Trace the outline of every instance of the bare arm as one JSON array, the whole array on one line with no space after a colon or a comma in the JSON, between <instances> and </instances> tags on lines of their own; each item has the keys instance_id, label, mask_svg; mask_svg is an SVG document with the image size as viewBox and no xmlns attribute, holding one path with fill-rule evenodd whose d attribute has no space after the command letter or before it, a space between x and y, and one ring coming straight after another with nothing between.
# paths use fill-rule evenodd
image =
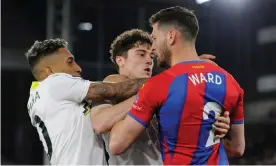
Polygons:
<instances>
[{"instance_id":1,"label":"bare arm","mask_svg":"<svg viewBox=\"0 0 276 166\"><path fill-rule=\"evenodd\" d=\"M126 151L130 145L134 143L135 141L139 136L145 129L146 127L142 125L134 119L128 115L127 115L125 119L119 122L112 128L111 133L109 147L110 152L114 155L117 155L122 153Z\"/></svg>"},{"instance_id":2,"label":"bare arm","mask_svg":"<svg viewBox=\"0 0 276 166\"><path fill-rule=\"evenodd\" d=\"M244 128L244 124L233 124L235 125L231 125L230 134L231 139L224 139L223 142L224 145L228 156L231 157L239 157L243 155L245 148Z\"/></svg>"},{"instance_id":3,"label":"bare arm","mask_svg":"<svg viewBox=\"0 0 276 166\"><path fill-rule=\"evenodd\" d=\"M131 107L135 99L135 96L132 97L118 104L112 106L111 104L104 104L96 106L91 109L91 113L90 115L93 128L96 132L96 133L100 134L111 130L112 127L119 121L125 118Z\"/></svg>"},{"instance_id":4,"label":"bare arm","mask_svg":"<svg viewBox=\"0 0 276 166\"><path fill-rule=\"evenodd\" d=\"M100 101L106 99L111 99L115 98L120 100L129 98L137 93L139 89L144 83L148 79L132 79L134 80L123 81L125 82L113 83L95 83L91 82L87 95L85 99L87 100Z\"/></svg>"},{"instance_id":5,"label":"bare arm","mask_svg":"<svg viewBox=\"0 0 276 166\"><path fill-rule=\"evenodd\" d=\"M245 149L245 145L244 126L244 104L243 100L244 96L244 92L239 86L236 82L235 82L240 89L240 94L237 100L237 105L235 110L233 111L230 120L231 118L231 127L229 133L230 139L228 139L224 140L224 144L226 149L227 154L230 158L232 156L239 157L243 155Z\"/></svg>"}]
</instances>

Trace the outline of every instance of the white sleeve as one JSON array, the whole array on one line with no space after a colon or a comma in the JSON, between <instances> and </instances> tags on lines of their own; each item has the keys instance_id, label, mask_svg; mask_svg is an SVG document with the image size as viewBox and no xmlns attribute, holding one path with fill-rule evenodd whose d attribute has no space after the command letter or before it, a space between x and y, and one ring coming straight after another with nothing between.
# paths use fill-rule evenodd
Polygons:
<instances>
[{"instance_id":1,"label":"white sleeve","mask_svg":"<svg viewBox=\"0 0 276 166\"><path fill-rule=\"evenodd\" d=\"M51 82L50 84L50 88L49 90L52 97L58 100L66 100L75 102L80 103L84 100L88 92L90 85L90 81L82 79L81 77L74 77L68 74L57 74L51 77L49 81Z\"/></svg>"}]
</instances>

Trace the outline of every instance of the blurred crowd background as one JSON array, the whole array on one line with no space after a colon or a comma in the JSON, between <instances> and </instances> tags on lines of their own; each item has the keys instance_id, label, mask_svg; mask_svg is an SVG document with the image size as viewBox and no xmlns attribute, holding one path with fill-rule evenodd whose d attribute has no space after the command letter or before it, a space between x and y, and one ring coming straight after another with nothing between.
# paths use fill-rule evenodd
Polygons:
<instances>
[{"instance_id":1,"label":"blurred crowd background","mask_svg":"<svg viewBox=\"0 0 276 166\"><path fill-rule=\"evenodd\" d=\"M179 5L193 9L199 19L200 31L197 42L197 49L199 54L207 53L217 56L215 62L228 71L238 80L245 92L245 112L246 150L244 156L240 158L231 159L229 164L276 164L276 42L276 0L139 0L1 0L1 7L1 85L1 164L41 164L45 163L42 146L35 128L31 125L26 106L29 94L30 82L34 80L29 69L24 54L34 41L59 37L67 40L70 48L83 70L83 76L87 79L101 81L106 75L117 73L109 58L109 48L112 41L116 36L126 30L137 28L152 32L147 20L150 15L163 8ZM154 74L164 70L154 66Z\"/></svg>"}]
</instances>

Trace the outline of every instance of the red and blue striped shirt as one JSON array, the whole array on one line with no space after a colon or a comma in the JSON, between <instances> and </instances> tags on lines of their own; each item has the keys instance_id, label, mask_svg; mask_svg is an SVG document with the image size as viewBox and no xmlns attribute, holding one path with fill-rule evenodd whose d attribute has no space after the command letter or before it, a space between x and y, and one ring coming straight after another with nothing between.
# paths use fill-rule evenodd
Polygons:
<instances>
[{"instance_id":1,"label":"red and blue striped shirt","mask_svg":"<svg viewBox=\"0 0 276 166\"><path fill-rule=\"evenodd\" d=\"M156 114L159 122L159 129L161 148L161 152L164 164L175 165L175 164L204 165L208 164L217 165L227 165L228 163L226 152L222 143L220 143L220 139L216 139L213 127L215 120L215 115L220 115L225 111L230 111L231 124L240 124L244 123L243 103L243 90L232 76L220 67L204 61L199 60L197 61L188 61L177 64L169 69L150 79L140 90L129 114L133 118L144 126L148 125L154 113Z\"/></svg>"}]
</instances>

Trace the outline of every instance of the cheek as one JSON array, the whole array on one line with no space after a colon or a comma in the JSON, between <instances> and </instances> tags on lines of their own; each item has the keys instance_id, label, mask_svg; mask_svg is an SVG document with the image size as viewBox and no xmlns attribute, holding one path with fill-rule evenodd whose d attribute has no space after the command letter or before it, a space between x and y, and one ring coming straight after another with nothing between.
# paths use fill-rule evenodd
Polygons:
<instances>
[{"instance_id":1,"label":"cheek","mask_svg":"<svg viewBox=\"0 0 276 166\"><path fill-rule=\"evenodd\" d=\"M155 48L156 46L156 40L153 40L152 47Z\"/></svg>"},{"instance_id":2,"label":"cheek","mask_svg":"<svg viewBox=\"0 0 276 166\"><path fill-rule=\"evenodd\" d=\"M67 68L69 70L74 70L76 68L75 65L71 64L72 65L68 65Z\"/></svg>"},{"instance_id":3,"label":"cheek","mask_svg":"<svg viewBox=\"0 0 276 166\"><path fill-rule=\"evenodd\" d=\"M136 61L128 61L125 66L126 70L130 73L135 73L133 72L137 71L137 67L138 69L137 65L138 67L137 63L134 62Z\"/></svg>"},{"instance_id":4,"label":"cheek","mask_svg":"<svg viewBox=\"0 0 276 166\"><path fill-rule=\"evenodd\" d=\"M162 49L163 45L163 43L160 39L157 43L157 45L158 49Z\"/></svg>"},{"instance_id":5,"label":"cheek","mask_svg":"<svg viewBox=\"0 0 276 166\"><path fill-rule=\"evenodd\" d=\"M125 64L125 67L128 69L134 68L132 67L135 65L132 60L127 60Z\"/></svg>"},{"instance_id":6,"label":"cheek","mask_svg":"<svg viewBox=\"0 0 276 166\"><path fill-rule=\"evenodd\" d=\"M132 63L131 73L132 71L132 73L137 72L135 73L140 72L143 70L144 70L144 64L146 63L143 63L137 60L137 62Z\"/></svg>"}]
</instances>

